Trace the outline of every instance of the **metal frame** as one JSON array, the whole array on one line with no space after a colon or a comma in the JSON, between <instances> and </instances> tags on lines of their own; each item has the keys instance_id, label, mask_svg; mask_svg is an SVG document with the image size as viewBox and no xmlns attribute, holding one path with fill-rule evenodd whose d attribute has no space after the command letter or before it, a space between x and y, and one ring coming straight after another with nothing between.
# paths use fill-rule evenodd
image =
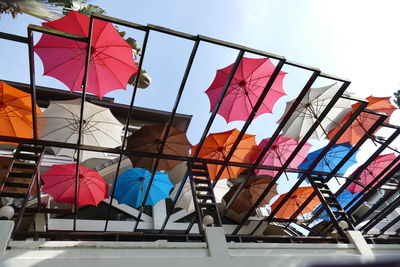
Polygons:
<instances>
[{"instance_id":1,"label":"metal frame","mask_svg":"<svg viewBox=\"0 0 400 267\"><path fill-rule=\"evenodd\" d=\"M82 150L119 154L114 182L114 186L117 181L123 155L131 155L156 158L156 162L153 168L149 186L146 192L143 204L145 203L160 159L170 159L203 164L216 164L222 166L213 184L214 187L226 166L236 166L246 168L252 171L259 169L273 170L278 172L252 208L247 212L233 232L227 236L227 240L243 242L266 241L274 239L278 242L297 242L293 240L301 242L331 242L347 242L345 238L334 239L309 237L299 238L292 237L274 238L239 234L240 230L272 187L285 172L300 173L301 177L287 194L287 200L305 178L314 175L326 176L328 180L334 177L346 178L348 183L355 182L356 177L361 173L361 168L348 177L336 173L340 168L373 133L379 126L394 127L395 131L361 167L367 167L400 133L400 127L384 124L385 115L365 109L367 102L342 95L351 81L323 73L319 69L287 60L281 56L200 35L192 35L150 24L146 26L102 15L93 14L90 18L89 35L86 37L62 32L33 25L28 26L28 38L0 32L0 38L28 44L30 71L30 78L32 101L32 115L34 126L34 139L0 136L0 140L31 144L69 148L77 150L76 186L75 191L75 207L77 203L80 155ZM160 150L156 153L151 153L125 150L128 127L134 115L134 106L139 78L136 79L125 125L125 129L121 148L114 149L82 145L81 141L84 107L86 95L86 82L90 57L92 27L94 19L102 20L135 29L145 33L142 53L140 57L138 70L139 74L145 57L147 43L151 32L157 32L193 41L193 46L176 98L175 103L166 126L166 132L162 139ZM40 32L87 43L84 79L82 90L79 129L79 137L76 144L68 144L43 140L39 140L37 136L36 124L37 120L35 110L37 102L34 61L33 40L33 32ZM168 155L163 153L169 132L172 125L192 66L198 49L201 42L208 43L223 47L237 50L238 54L230 74L218 100L217 104L211 114L193 157ZM222 102L241 60L245 53L249 53L274 59L279 61L262 94L247 119L225 161L198 158L198 154L213 123ZM311 75L291 107L254 163L250 164L230 161L235 150L254 118L256 113L280 71L286 65L312 72ZM322 78L342 83L340 88L314 124L302 139L287 161L280 167L260 165L262 159L274 142L290 117L314 83L318 78ZM345 98L362 103L356 111L307 170L288 168L289 164L319 125L339 98ZM111 202L107 211L106 222L104 232L86 233L76 231L76 225L78 208L74 209L74 223L72 232L55 232L37 233L17 232L15 236L51 237L49 238L66 237L77 238L89 236L107 239L136 239L150 240L154 238L164 238L170 240L201 240L205 238L200 234L189 234L190 226L184 231L172 231L165 229L171 214L168 213L160 230L150 231L142 229L138 229L143 210L141 209L132 233L112 233L107 230L115 188L113 187L111 195ZM344 132L346 127L354 121L361 112L372 113L381 117L377 121L331 173L313 171L313 169L335 143ZM258 223L253 232L264 222L278 222L288 224L296 222L296 214L300 213L305 204L289 219L285 220L274 218L274 214L283 206L283 200L274 211L266 218ZM250 178L250 172L244 179L222 212L222 217L226 214L242 189ZM400 168L400 163L378 183L367 185L363 194L368 191L367 195L373 191ZM173 202L174 207L189 173L182 180L179 191ZM336 192L336 197L343 190L344 186ZM362 196L357 203L364 201L366 196ZM49 209L43 211L51 213L57 211Z\"/></svg>"}]
</instances>

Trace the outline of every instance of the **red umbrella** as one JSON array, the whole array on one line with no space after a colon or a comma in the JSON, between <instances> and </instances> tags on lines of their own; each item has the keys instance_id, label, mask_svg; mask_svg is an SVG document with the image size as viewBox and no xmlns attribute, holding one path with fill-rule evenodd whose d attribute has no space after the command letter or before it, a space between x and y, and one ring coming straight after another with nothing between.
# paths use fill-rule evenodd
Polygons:
<instances>
[{"instance_id":1,"label":"red umbrella","mask_svg":"<svg viewBox=\"0 0 400 267\"><path fill-rule=\"evenodd\" d=\"M278 135L270 148L263 158L260 164L270 166L281 167L286 161L298 144L295 140L287 137L283 137L283 135ZM294 158L289 165L289 168L296 168L305 160L310 149L312 144L305 143L301 150L297 154ZM274 176L278 171L259 169L255 171L257 175L269 175ZM269 142L270 138L266 138L261 141L259 145L261 151L266 145Z\"/></svg>"},{"instance_id":2,"label":"red umbrella","mask_svg":"<svg viewBox=\"0 0 400 267\"><path fill-rule=\"evenodd\" d=\"M45 173L40 177L44 183L42 191L49 194L58 202L74 204L75 202L76 168L76 164L68 164L64 165L54 165ZM108 192L109 187L108 186L100 175L95 171L83 166L79 166L79 173L78 198L77 203L78 207L85 205L96 205L101 201L109 197Z\"/></svg>"},{"instance_id":3,"label":"red umbrella","mask_svg":"<svg viewBox=\"0 0 400 267\"><path fill-rule=\"evenodd\" d=\"M224 117L227 122L238 120L246 120L264 89L275 68L275 67L268 58L249 58L243 57L233 78L219 109L218 114ZM275 81L256 114L256 117L265 113L271 113L274 105L280 97L286 95L283 89L283 78L287 73L280 71ZM206 91L211 104L211 111L214 109L234 64L232 64L222 69L218 70L215 79Z\"/></svg>"},{"instance_id":4,"label":"red umbrella","mask_svg":"<svg viewBox=\"0 0 400 267\"><path fill-rule=\"evenodd\" d=\"M339 139L337 142L342 143L348 142L352 145L356 144L374 123L378 120L379 116L378 115L362 112L353 122ZM371 96L367 98L368 102L366 108L372 110L386 113L389 117L384 121L388 123L390 115L397 109L390 103L390 97L375 97ZM329 131L327 135L327 139L333 138L336 134L342 127L344 123L348 120L357 108L359 107L360 103L355 103L357 104L352 105L352 111L347 114L342 120L339 126Z\"/></svg>"},{"instance_id":5,"label":"red umbrella","mask_svg":"<svg viewBox=\"0 0 400 267\"><path fill-rule=\"evenodd\" d=\"M100 97L100 98L108 92L118 89L126 89L127 83L130 77L137 72L137 67L134 62L131 46L121 37L111 23L95 19L93 26L92 43L88 79L86 92L92 93ZM65 84L72 91L82 91L82 85L86 56L86 43L79 42L72 40L47 34L43 34L40 40L35 46L35 51L41 59L44 65L44 74L56 78ZM44 27L84 36L88 36L89 21L89 17L72 10L67 16L57 20L43 23Z\"/></svg>"},{"instance_id":6,"label":"red umbrella","mask_svg":"<svg viewBox=\"0 0 400 267\"><path fill-rule=\"evenodd\" d=\"M362 183L366 185L368 184L378 176L396 157L394 153L389 154L381 155L380 155L366 167L360 175L358 180L357 181ZM345 189L353 193L360 192L364 189L362 186L355 184L357 183L352 183Z\"/></svg>"}]
</instances>

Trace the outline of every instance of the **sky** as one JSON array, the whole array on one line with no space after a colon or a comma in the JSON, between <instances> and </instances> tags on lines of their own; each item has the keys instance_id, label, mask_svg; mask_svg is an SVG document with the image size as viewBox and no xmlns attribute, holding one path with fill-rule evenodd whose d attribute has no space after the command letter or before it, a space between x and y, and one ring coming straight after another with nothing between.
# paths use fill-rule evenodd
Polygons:
<instances>
[{"instance_id":1,"label":"sky","mask_svg":"<svg viewBox=\"0 0 400 267\"><path fill-rule=\"evenodd\" d=\"M218 0L188 1L182 0L160 1L113 0L115 1L96 0L91 2L100 6L107 11L107 15L141 24L153 24L192 34L200 34L281 55L290 60L319 68L323 72L348 79L352 82L348 90L358 97L379 96L390 96L400 88L400 38L398 31L400 24L400 2L395 0L378 1L360 0L347 1L343 0L333 1L307 0L300 1L288 0ZM135 105L170 111L174 105L176 95L193 43L153 32L149 39L144 65L153 81L149 88L139 91ZM234 62L237 52L202 43L197 54L178 112L194 115L187 135L192 144L197 143L209 116L210 105L205 92L215 76L215 71ZM265 114L255 119L247 132L257 135L257 142L271 135L276 121L282 116L286 101L293 99L309 77L310 73L285 66L284 71L288 72L284 85L287 95L276 104L273 114ZM0 68L0 79L29 82L27 50L24 45L0 41L0 55L3 64ZM39 25L41 21L27 15L19 15L15 20L8 15L2 15L0 22L0 31L26 36L26 26L30 23ZM67 89L63 84L50 77L42 76L43 70L40 59L36 56L35 61L37 84L56 88ZM218 115L210 132L218 132L241 127L244 123L236 122L228 124ZM116 102L129 103L133 88L129 87L127 91L118 90L107 95L116 98ZM143 33L120 27L141 44L143 39ZM398 111L392 115L391 122L396 124L400 115ZM323 141L314 144L314 150L327 143ZM326 85L333 82L318 80L317 84ZM35 40L39 39L40 35L36 33ZM364 158L370 153L366 151Z\"/></svg>"}]
</instances>

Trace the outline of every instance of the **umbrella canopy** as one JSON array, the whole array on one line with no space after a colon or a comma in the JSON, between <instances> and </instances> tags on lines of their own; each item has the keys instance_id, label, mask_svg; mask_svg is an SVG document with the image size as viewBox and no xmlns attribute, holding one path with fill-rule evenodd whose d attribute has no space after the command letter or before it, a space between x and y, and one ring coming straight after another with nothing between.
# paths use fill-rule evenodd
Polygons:
<instances>
[{"instance_id":1,"label":"umbrella canopy","mask_svg":"<svg viewBox=\"0 0 400 267\"><path fill-rule=\"evenodd\" d=\"M348 128L343 135L339 138L338 142L348 142L353 145L357 143L368 130L379 118L379 116L371 113L361 112ZM389 117L384 121L388 124L390 116L396 109L390 102L390 97L375 97L371 96L367 98L368 102L366 109L382 112L386 113ZM355 103L357 104L352 105L353 109L343 119L339 126L335 128L328 132L327 139L332 139L340 129L352 115L355 111L360 105L360 103ZM380 128L379 126L377 130Z\"/></svg>"},{"instance_id":2,"label":"umbrella canopy","mask_svg":"<svg viewBox=\"0 0 400 267\"><path fill-rule=\"evenodd\" d=\"M75 200L76 172L76 164L68 164L64 165L53 165L46 173L42 174L41 178L44 184L42 187L42 191L49 194L58 202L74 204ZM77 200L77 206L90 205L97 206L99 202L109 197L108 192L108 186L100 175L95 171L83 166L79 166L79 178Z\"/></svg>"},{"instance_id":3,"label":"umbrella canopy","mask_svg":"<svg viewBox=\"0 0 400 267\"><path fill-rule=\"evenodd\" d=\"M314 168L313 171L330 172L334 169L347 153L351 150L352 146L348 143L341 144L337 144L333 145L330 149ZM298 169L308 169L309 167L314 161L321 153L325 148L321 148L308 154L306 160L298 166ZM344 174L353 164L357 163L356 158L358 151L356 151L344 165L338 170L337 174ZM299 174L299 178L300 176L303 174Z\"/></svg>"},{"instance_id":4,"label":"umbrella canopy","mask_svg":"<svg viewBox=\"0 0 400 267\"><path fill-rule=\"evenodd\" d=\"M117 89L126 89L129 78L138 70L132 55L132 48L119 34L111 23L101 20L94 19L90 59L87 86L86 92L94 94L100 97L100 98L108 92ZM44 67L44 74L55 78L61 81L72 91L82 91L82 86L86 57L86 50L87 44L80 42L47 34L43 34L39 42L35 45L34 50L42 60ZM88 37L90 17L71 10L67 15L60 19L53 21L43 23L44 27Z\"/></svg>"},{"instance_id":5,"label":"umbrella canopy","mask_svg":"<svg viewBox=\"0 0 400 267\"><path fill-rule=\"evenodd\" d=\"M117 199L120 204L127 204L132 206L136 208L141 207L148 187L151 179L152 173L147 170L140 168L130 168L120 175L118 177L116 185L114 197ZM161 200L169 197L170 190L173 188L173 185L168 178L167 174L157 171L154 176L154 177L145 205L153 206L154 205Z\"/></svg>"},{"instance_id":6,"label":"umbrella canopy","mask_svg":"<svg viewBox=\"0 0 400 267\"><path fill-rule=\"evenodd\" d=\"M128 137L127 150L136 151L154 153L159 153L160 147L167 128L167 124L158 124L154 125L145 125L140 129ZM186 137L186 133L171 126L163 150L163 154L182 156L188 156L191 145ZM130 155L129 157L134 167L138 167L151 169L155 166L156 158L136 156ZM170 170L180 163L180 161L164 159L160 159L157 169L160 170Z\"/></svg>"},{"instance_id":7,"label":"umbrella canopy","mask_svg":"<svg viewBox=\"0 0 400 267\"><path fill-rule=\"evenodd\" d=\"M350 201L356 197L358 193L354 194L346 190L344 190L337 198L338 201L342 208L344 208ZM326 211L324 211L317 217L324 220L329 220L329 217ZM317 206L317 208L311 213L315 214L322 208L322 204L321 204ZM334 208L333 206L332 209L336 210L335 206ZM355 204L354 202L353 206Z\"/></svg>"},{"instance_id":8,"label":"umbrella canopy","mask_svg":"<svg viewBox=\"0 0 400 267\"><path fill-rule=\"evenodd\" d=\"M24 138L33 138L32 114L31 95L15 88L0 80L0 135ZM36 105L36 113L41 114L40 108Z\"/></svg>"},{"instance_id":9,"label":"umbrella canopy","mask_svg":"<svg viewBox=\"0 0 400 267\"><path fill-rule=\"evenodd\" d=\"M166 172L169 176L170 179L173 184L177 184L182 180L185 175L187 171L187 162L182 162L177 165L171 170Z\"/></svg>"},{"instance_id":10,"label":"umbrella canopy","mask_svg":"<svg viewBox=\"0 0 400 267\"><path fill-rule=\"evenodd\" d=\"M79 126L81 103L81 99L74 99L63 101L52 101L48 107L38 118L38 135L40 139L70 143L77 143L79 132ZM85 101L84 107L82 131L82 144L103 147L116 147L121 145L121 133L123 126L112 114L109 109L86 102ZM107 155L103 153L84 151L81 160L93 157L97 158L102 157L107 158ZM63 148L53 148L54 152L59 155L75 156L75 151Z\"/></svg>"},{"instance_id":11,"label":"umbrella canopy","mask_svg":"<svg viewBox=\"0 0 400 267\"><path fill-rule=\"evenodd\" d=\"M380 155L365 168L359 176L358 182L360 182L365 185L369 184L369 183L377 177L384 169L388 167L388 166L396 157L394 153L389 153L391 154ZM355 184L357 183L352 183L345 189L353 193L360 192L364 189L362 186Z\"/></svg>"},{"instance_id":12,"label":"umbrella canopy","mask_svg":"<svg viewBox=\"0 0 400 267\"><path fill-rule=\"evenodd\" d=\"M304 97L296 109L286 123L282 130L284 137L289 137L297 141L300 140L317 120L326 107L340 88L339 84L336 83L325 87L317 88L311 88ZM310 139L319 139L323 136L330 130L338 126L343 118L351 109L351 101L346 99L340 98L333 107L325 118L321 121L316 129L311 136ZM292 100L287 103L285 113L279 121L280 123L295 101L296 100Z\"/></svg>"},{"instance_id":13,"label":"umbrella canopy","mask_svg":"<svg viewBox=\"0 0 400 267\"><path fill-rule=\"evenodd\" d=\"M283 135L278 135L270 148L261 161L260 164L270 166L281 167L286 161L292 153L298 144L295 140L287 137L283 137ZM304 161L310 149L312 144L306 143L304 145L291 162L288 167L291 168L295 168ZM259 169L255 171L257 175L269 175L274 176L278 171ZM261 151L266 145L269 142L270 138L266 138L261 141L259 145Z\"/></svg>"},{"instance_id":14,"label":"umbrella canopy","mask_svg":"<svg viewBox=\"0 0 400 267\"><path fill-rule=\"evenodd\" d=\"M206 138L202 146L198 155L199 158L204 158L224 161L229 153L238 136L240 131L234 129L225 132L209 134ZM259 149L255 142L255 135L244 134L235 151L230 161L237 162L252 163L254 159L259 153ZM246 168L231 166L227 166L222 173L220 179L229 178L235 178ZM208 164L207 166L210 177L213 181L222 165ZM197 145L196 144L192 149L192 157L197 149Z\"/></svg>"},{"instance_id":15,"label":"umbrella canopy","mask_svg":"<svg viewBox=\"0 0 400 267\"><path fill-rule=\"evenodd\" d=\"M190 182L187 180L183 187L180 195L176 202L175 207L179 207L186 210L189 214L195 210L194 205ZM214 191L214 195L217 203L221 202L221 201L223 197L229 189L226 178L225 180L219 180L216 184L213 190ZM170 196L172 200L173 199L175 198L177 193L180 186L180 184L176 184L174 189Z\"/></svg>"},{"instance_id":16,"label":"umbrella canopy","mask_svg":"<svg viewBox=\"0 0 400 267\"><path fill-rule=\"evenodd\" d=\"M280 218L290 218L298 209L302 204L315 190L311 187L298 187L291 196L285 203L282 207L275 215L275 217ZM317 206L321 203L317 196L302 210L302 215L312 212L315 208ZM287 193L281 195L271 206L271 210L274 211L277 207L279 203L284 199Z\"/></svg>"},{"instance_id":17,"label":"umbrella canopy","mask_svg":"<svg viewBox=\"0 0 400 267\"><path fill-rule=\"evenodd\" d=\"M269 58L249 58L243 57L233 78L222 102L218 112L227 122L239 120L246 120L258 100L275 69ZM286 95L283 89L283 79L287 73L280 71L275 81L256 114L256 117L265 113L272 113L273 106L282 96ZM209 98L212 111L216 105L234 64L232 64L222 69L218 70L215 78L209 88L205 91Z\"/></svg>"},{"instance_id":18,"label":"umbrella canopy","mask_svg":"<svg viewBox=\"0 0 400 267\"><path fill-rule=\"evenodd\" d=\"M260 196L264 191L266 187L270 184L272 178L268 177L263 177L261 178L253 178L249 179L245 186L243 188L238 195L235 201L231 204L231 209L240 214L241 213L246 212L252 208ZM266 196L257 207L263 206L269 203L274 196L278 195L277 188L277 184L274 184L271 189ZM238 188L239 188L240 184L235 184L224 197L225 202L228 203L231 199Z\"/></svg>"}]
</instances>

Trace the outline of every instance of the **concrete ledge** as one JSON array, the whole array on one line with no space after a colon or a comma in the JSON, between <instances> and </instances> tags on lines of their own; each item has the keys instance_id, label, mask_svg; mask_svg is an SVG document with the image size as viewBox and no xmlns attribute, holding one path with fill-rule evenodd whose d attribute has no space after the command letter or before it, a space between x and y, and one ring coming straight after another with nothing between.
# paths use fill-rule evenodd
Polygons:
<instances>
[{"instance_id":1,"label":"concrete ledge","mask_svg":"<svg viewBox=\"0 0 400 267\"><path fill-rule=\"evenodd\" d=\"M14 226L14 222L9 220L0 220L0 259L4 254L6 249Z\"/></svg>"}]
</instances>

